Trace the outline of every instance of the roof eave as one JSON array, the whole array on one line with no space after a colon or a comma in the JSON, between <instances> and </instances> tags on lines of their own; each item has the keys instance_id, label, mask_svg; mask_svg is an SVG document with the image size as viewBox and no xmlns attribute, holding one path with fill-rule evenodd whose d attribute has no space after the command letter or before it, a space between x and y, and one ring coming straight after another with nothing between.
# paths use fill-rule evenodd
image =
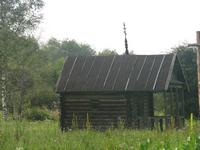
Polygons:
<instances>
[{"instance_id":1,"label":"roof eave","mask_svg":"<svg viewBox=\"0 0 200 150\"><path fill-rule=\"evenodd\" d=\"M166 80L165 87L165 91L167 91L169 86L172 75L175 62L177 55L177 53L173 53L173 55L174 55L172 60L171 63L169 71L168 76Z\"/></svg>"}]
</instances>

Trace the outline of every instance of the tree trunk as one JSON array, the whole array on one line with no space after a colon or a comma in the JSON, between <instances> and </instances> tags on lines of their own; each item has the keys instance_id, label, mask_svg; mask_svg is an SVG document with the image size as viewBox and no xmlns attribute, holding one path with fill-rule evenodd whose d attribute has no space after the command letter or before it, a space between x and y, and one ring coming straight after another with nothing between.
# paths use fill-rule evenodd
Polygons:
<instances>
[{"instance_id":1,"label":"tree trunk","mask_svg":"<svg viewBox=\"0 0 200 150\"><path fill-rule=\"evenodd\" d=\"M2 107L2 111L3 119L6 120L7 120L8 116L8 112L6 100L7 96L6 98L6 78L4 73L3 72L2 70L1 79L1 95Z\"/></svg>"}]
</instances>

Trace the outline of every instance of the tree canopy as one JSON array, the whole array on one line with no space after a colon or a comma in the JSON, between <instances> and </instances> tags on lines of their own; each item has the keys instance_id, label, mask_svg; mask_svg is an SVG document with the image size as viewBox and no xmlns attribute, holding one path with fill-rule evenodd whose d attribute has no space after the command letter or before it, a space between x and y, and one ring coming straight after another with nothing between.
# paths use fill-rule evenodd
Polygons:
<instances>
[{"instance_id":1,"label":"tree canopy","mask_svg":"<svg viewBox=\"0 0 200 150\"><path fill-rule=\"evenodd\" d=\"M12 103L12 104L18 101L20 107L17 111L21 112L22 107L24 100L24 94L27 87L25 83L30 81L30 74L28 70L29 68L27 65L30 57L33 53L38 47L38 43L33 37L27 36L29 32L33 30L40 23L42 16L40 13L40 11L43 6L43 0L1 0L0 3L0 72L0 86L2 105L4 111L3 115L6 119L7 109L7 105ZM12 97L15 97L16 100L12 100Z\"/></svg>"},{"instance_id":2,"label":"tree canopy","mask_svg":"<svg viewBox=\"0 0 200 150\"><path fill-rule=\"evenodd\" d=\"M98 53L98 55L103 56L116 55L117 55L119 54L115 51L117 50L104 49L103 51Z\"/></svg>"},{"instance_id":3,"label":"tree canopy","mask_svg":"<svg viewBox=\"0 0 200 150\"><path fill-rule=\"evenodd\" d=\"M42 0L1 0L0 3L0 30L10 30L18 34L25 33L25 31L34 29L41 20L42 16L40 12L40 11L44 4Z\"/></svg>"}]
</instances>

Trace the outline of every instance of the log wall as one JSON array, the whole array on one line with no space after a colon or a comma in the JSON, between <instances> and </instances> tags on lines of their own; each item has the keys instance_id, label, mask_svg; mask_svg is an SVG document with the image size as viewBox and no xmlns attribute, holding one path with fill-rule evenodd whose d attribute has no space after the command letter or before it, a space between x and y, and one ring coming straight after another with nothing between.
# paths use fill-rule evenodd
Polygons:
<instances>
[{"instance_id":1,"label":"log wall","mask_svg":"<svg viewBox=\"0 0 200 150\"><path fill-rule=\"evenodd\" d=\"M91 126L96 129L103 129L111 127L115 127L119 126L122 122L126 127L135 127L135 121L134 123L135 118L140 117L144 117L153 116L153 98L151 93L147 93L141 92L143 93L133 93L126 95L71 95L67 95L63 96L63 100L61 102L61 127L64 129L70 129L74 127L75 124L79 128L85 128L88 120L89 120Z\"/></svg>"}]
</instances>

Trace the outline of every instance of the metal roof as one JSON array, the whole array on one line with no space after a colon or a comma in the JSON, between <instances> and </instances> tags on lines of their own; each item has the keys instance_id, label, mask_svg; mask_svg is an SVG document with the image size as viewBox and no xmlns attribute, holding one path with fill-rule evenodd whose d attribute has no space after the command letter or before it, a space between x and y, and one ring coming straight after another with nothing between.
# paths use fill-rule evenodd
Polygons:
<instances>
[{"instance_id":1,"label":"metal roof","mask_svg":"<svg viewBox=\"0 0 200 150\"><path fill-rule=\"evenodd\" d=\"M167 54L163 55L126 55L104 56L87 56L67 57L65 62L63 68L62 72L57 84L57 92L95 92L99 91L104 92L118 91L122 92L127 91L158 91L167 90L171 77L172 72L176 57L176 54Z\"/></svg>"}]
</instances>

